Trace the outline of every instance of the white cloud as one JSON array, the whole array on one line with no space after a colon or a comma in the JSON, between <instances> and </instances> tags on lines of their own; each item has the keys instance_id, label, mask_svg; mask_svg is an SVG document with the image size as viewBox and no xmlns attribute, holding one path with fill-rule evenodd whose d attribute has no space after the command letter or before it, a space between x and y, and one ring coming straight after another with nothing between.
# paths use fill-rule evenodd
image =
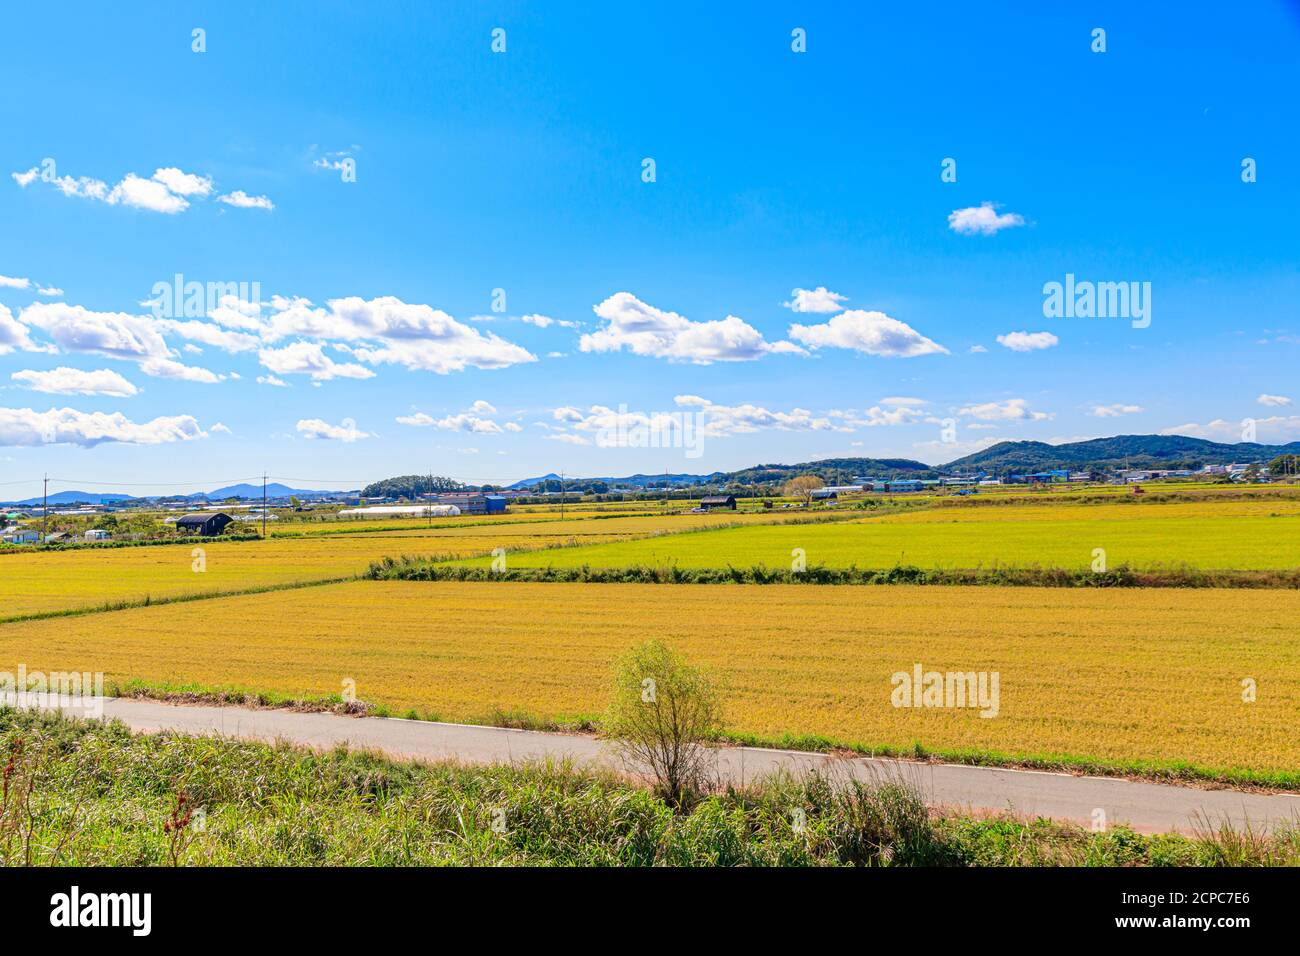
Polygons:
<instances>
[{"instance_id":1,"label":"white cloud","mask_svg":"<svg viewBox=\"0 0 1300 956\"><path fill-rule=\"evenodd\" d=\"M1060 343L1056 335L1046 331L1033 333L1022 331L1016 331L995 337L998 343L1013 351L1025 352L1050 348Z\"/></svg>"},{"instance_id":2,"label":"white cloud","mask_svg":"<svg viewBox=\"0 0 1300 956\"><path fill-rule=\"evenodd\" d=\"M336 426L319 419L298 420L296 427L298 432L308 439L335 440L350 443L372 437L369 433L359 430L354 422L346 418L341 424Z\"/></svg>"},{"instance_id":3,"label":"white cloud","mask_svg":"<svg viewBox=\"0 0 1300 956\"><path fill-rule=\"evenodd\" d=\"M256 383L277 387L290 387L287 382L273 375L257 376Z\"/></svg>"},{"instance_id":4,"label":"white cloud","mask_svg":"<svg viewBox=\"0 0 1300 956\"><path fill-rule=\"evenodd\" d=\"M152 358L165 359L171 354L162 335L151 318L116 312L94 312L83 307L62 303L33 303L22 311L19 318L27 324L44 330L60 349L69 352L92 353L118 359L140 361Z\"/></svg>"},{"instance_id":5,"label":"white cloud","mask_svg":"<svg viewBox=\"0 0 1300 956\"><path fill-rule=\"evenodd\" d=\"M590 440L578 435L566 432L556 432L542 437L547 440L551 440L576 445L591 445Z\"/></svg>"},{"instance_id":6,"label":"white cloud","mask_svg":"<svg viewBox=\"0 0 1300 956\"><path fill-rule=\"evenodd\" d=\"M438 421L426 413L421 412L406 416L400 416L395 419L397 423L409 426L418 427L427 427L432 426Z\"/></svg>"},{"instance_id":7,"label":"white cloud","mask_svg":"<svg viewBox=\"0 0 1300 956\"><path fill-rule=\"evenodd\" d=\"M157 326L161 331L218 348L233 353L257 350L261 344L260 338L243 332L231 331L213 324L195 320L185 321L162 319L157 321Z\"/></svg>"},{"instance_id":8,"label":"white cloud","mask_svg":"<svg viewBox=\"0 0 1300 956\"><path fill-rule=\"evenodd\" d=\"M584 417L582 412L571 406L564 406L559 408L553 409L552 414L553 418L558 421L571 422L575 422L582 421Z\"/></svg>"},{"instance_id":9,"label":"white cloud","mask_svg":"<svg viewBox=\"0 0 1300 956\"><path fill-rule=\"evenodd\" d=\"M353 297L330 300L328 310L307 308L311 305L303 300L271 317L271 325L278 332L291 327L301 334L346 339L377 339L381 345L359 347L353 350L355 357L368 364L394 363L410 368L445 374L471 366L484 369L494 369L535 361L536 357L521 347L490 333L482 333L454 319L445 312L422 304L409 304L390 296L369 300Z\"/></svg>"},{"instance_id":10,"label":"white cloud","mask_svg":"<svg viewBox=\"0 0 1300 956\"><path fill-rule=\"evenodd\" d=\"M140 369L147 375L153 377L166 378L205 384L213 384L224 380L225 376L200 367L185 365L171 359L157 358L146 360L140 363Z\"/></svg>"},{"instance_id":11,"label":"white cloud","mask_svg":"<svg viewBox=\"0 0 1300 956\"><path fill-rule=\"evenodd\" d=\"M73 444L87 447L110 442L151 445L194 440L207 437L193 417L187 415L159 417L143 423L134 423L120 413L84 413L71 408L53 409L46 412L38 412L29 408L0 408L0 446L36 446L50 444Z\"/></svg>"},{"instance_id":12,"label":"white cloud","mask_svg":"<svg viewBox=\"0 0 1300 956\"><path fill-rule=\"evenodd\" d=\"M0 275L0 287L22 289L29 289L31 285L31 281L27 278L17 278Z\"/></svg>"},{"instance_id":13,"label":"white cloud","mask_svg":"<svg viewBox=\"0 0 1300 956\"><path fill-rule=\"evenodd\" d=\"M168 214L177 214L189 208L190 204L186 199L170 191L164 183L151 179L143 179L133 174L129 174L109 192L104 201L112 205L118 204Z\"/></svg>"},{"instance_id":14,"label":"white cloud","mask_svg":"<svg viewBox=\"0 0 1300 956\"><path fill-rule=\"evenodd\" d=\"M11 311L4 305L0 303L0 355L4 355L19 349L26 351L39 351L38 347L31 341L29 329L24 323L14 318Z\"/></svg>"},{"instance_id":15,"label":"white cloud","mask_svg":"<svg viewBox=\"0 0 1300 956\"><path fill-rule=\"evenodd\" d=\"M474 402L469 411L436 419L426 413L417 413L413 415L398 417L397 422L401 424L420 427L435 427L442 430L461 431L479 434L500 434L504 430L496 422L484 416L497 414L497 409L486 401L479 400ZM518 426L506 425L507 430L518 431Z\"/></svg>"},{"instance_id":16,"label":"white cloud","mask_svg":"<svg viewBox=\"0 0 1300 956\"><path fill-rule=\"evenodd\" d=\"M252 196L241 190L235 190L231 192L217 197L219 201L238 208L255 208L270 211L274 209L274 205L268 196Z\"/></svg>"},{"instance_id":17,"label":"white cloud","mask_svg":"<svg viewBox=\"0 0 1300 956\"><path fill-rule=\"evenodd\" d=\"M802 313L830 313L839 312L843 307L840 303L847 301L848 297L831 291L822 285L813 290L798 288L792 289L792 300L781 304L792 311Z\"/></svg>"},{"instance_id":18,"label":"white cloud","mask_svg":"<svg viewBox=\"0 0 1300 956\"><path fill-rule=\"evenodd\" d=\"M959 415L986 421L1015 421L1028 420L1037 421L1051 419L1051 414L1029 410L1026 399L1019 398L1003 401L969 405L959 409Z\"/></svg>"},{"instance_id":19,"label":"white cloud","mask_svg":"<svg viewBox=\"0 0 1300 956\"><path fill-rule=\"evenodd\" d=\"M976 354L987 353L987 349L985 346L976 344L971 346L968 350L970 354Z\"/></svg>"},{"instance_id":20,"label":"white cloud","mask_svg":"<svg viewBox=\"0 0 1300 956\"><path fill-rule=\"evenodd\" d=\"M299 341L278 349L260 349L259 360L264 367L277 374L310 374L312 381L326 381L338 378L365 379L374 377L375 373L369 369L353 363L338 363L325 354L321 343Z\"/></svg>"},{"instance_id":21,"label":"white cloud","mask_svg":"<svg viewBox=\"0 0 1300 956\"><path fill-rule=\"evenodd\" d=\"M977 234L992 235L1003 229L1024 225L1024 217L1013 213L1000 214L996 212L997 206L991 202L985 202L977 207L968 207L952 211L948 218L949 228L959 234L970 235Z\"/></svg>"},{"instance_id":22,"label":"white cloud","mask_svg":"<svg viewBox=\"0 0 1300 956\"><path fill-rule=\"evenodd\" d=\"M929 404L928 400L912 397L887 397L879 400L879 404L890 406L917 406Z\"/></svg>"},{"instance_id":23,"label":"white cloud","mask_svg":"<svg viewBox=\"0 0 1300 956\"><path fill-rule=\"evenodd\" d=\"M213 191L213 180L209 177L185 173L176 167L158 168L153 175L152 179L162 184L173 193L180 196L207 196Z\"/></svg>"},{"instance_id":24,"label":"white cloud","mask_svg":"<svg viewBox=\"0 0 1300 956\"><path fill-rule=\"evenodd\" d=\"M1244 442L1245 423L1241 421L1229 421L1217 419L1206 424L1188 423L1159 431L1160 435L1179 435L1202 438L1227 443ZM1254 423L1256 441L1263 443L1286 442L1300 438L1300 416L1273 416L1266 418L1248 420Z\"/></svg>"},{"instance_id":25,"label":"white cloud","mask_svg":"<svg viewBox=\"0 0 1300 956\"><path fill-rule=\"evenodd\" d=\"M704 365L719 361L751 361L771 353L802 353L801 349L789 342L768 343L758 331L733 314L721 320L695 322L673 312L667 312L644 303L628 292L618 292L592 308L605 323L599 330L581 337L579 347L584 352L622 351L625 347L634 354Z\"/></svg>"},{"instance_id":26,"label":"white cloud","mask_svg":"<svg viewBox=\"0 0 1300 956\"><path fill-rule=\"evenodd\" d=\"M424 413L417 413L413 415L398 417L397 422L401 424L422 427L432 426L441 430L460 431L481 434L499 434L503 430L495 421L465 413L445 417L441 419L436 419Z\"/></svg>"},{"instance_id":27,"label":"white cloud","mask_svg":"<svg viewBox=\"0 0 1300 956\"><path fill-rule=\"evenodd\" d=\"M53 286L49 286L47 287L39 287L38 290L39 294L44 296L53 297L62 296L65 291L61 288Z\"/></svg>"},{"instance_id":28,"label":"white cloud","mask_svg":"<svg viewBox=\"0 0 1300 956\"><path fill-rule=\"evenodd\" d=\"M849 310L822 324L808 326L796 324L791 326L788 333L790 337L814 349L829 347L851 349L873 355L887 357L911 357L936 353L947 354L947 349L921 334L906 324L879 311Z\"/></svg>"},{"instance_id":29,"label":"white cloud","mask_svg":"<svg viewBox=\"0 0 1300 956\"><path fill-rule=\"evenodd\" d=\"M1278 395L1262 394L1256 399L1259 405L1271 407L1283 407L1292 405L1292 401L1289 397Z\"/></svg>"},{"instance_id":30,"label":"white cloud","mask_svg":"<svg viewBox=\"0 0 1300 956\"><path fill-rule=\"evenodd\" d=\"M13 373L11 379L25 387L38 392L58 394L102 395L120 397L129 397L138 394L138 388L118 373L108 369L89 371L62 366L46 371L26 370Z\"/></svg>"},{"instance_id":31,"label":"white cloud","mask_svg":"<svg viewBox=\"0 0 1300 956\"><path fill-rule=\"evenodd\" d=\"M1143 407L1135 405L1117 404L1103 406L1103 405L1094 406L1089 413L1091 415L1095 417L1119 417L1124 415L1141 413L1145 410Z\"/></svg>"},{"instance_id":32,"label":"white cloud","mask_svg":"<svg viewBox=\"0 0 1300 956\"><path fill-rule=\"evenodd\" d=\"M12 172L11 176L21 188L25 188L39 176L39 167L33 167L24 172Z\"/></svg>"},{"instance_id":33,"label":"white cloud","mask_svg":"<svg viewBox=\"0 0 1300 956\"><path fill-rule=\"evenodd\" d=\"M232 430L222 422L218 422L211 426L209 432L216 433L233 434Z\"/></svg>"}]
</instances>

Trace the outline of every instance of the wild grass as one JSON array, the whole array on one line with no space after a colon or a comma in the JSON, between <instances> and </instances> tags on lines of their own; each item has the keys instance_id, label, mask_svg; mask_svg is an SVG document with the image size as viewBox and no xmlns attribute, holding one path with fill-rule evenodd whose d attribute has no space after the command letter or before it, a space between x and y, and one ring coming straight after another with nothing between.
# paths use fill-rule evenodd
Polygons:
<instances>
[{"instance_id":1,"label":"wild grass","mask_svg":"<svg viewBox=\"0 0 1300 956\"><path fill-rule=\"evenodd\" d=\"M158 866L425 866L429 865L646 866L1259 866L1300 864L1300 836L1293 828L1246 836L1222 827L1192 836L1144 836L1121 827L1100 834L1057 823L935 815L915 787L900 779L851 780L834 775L782 776L699 796L676 810L646 789L616 775L556 763L485 767L397 762L359 751L315 752L296 747L167 734L133 735L123 726L0 709L0 749L6 784L0 804L0 865Z\"/></svg>"}]
</instances>

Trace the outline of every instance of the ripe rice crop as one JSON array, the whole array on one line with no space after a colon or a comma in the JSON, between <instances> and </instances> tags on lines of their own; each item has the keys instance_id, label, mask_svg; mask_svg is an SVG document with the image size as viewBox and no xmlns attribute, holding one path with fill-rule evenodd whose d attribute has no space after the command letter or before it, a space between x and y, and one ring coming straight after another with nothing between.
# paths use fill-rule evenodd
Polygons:
<instances>
[{"instance_id":1,"label":"ripe rice crop","mask_svg":"<svg viewBox=\"0 0 1300 956\"><path fill-rule=\"evenodd\" d=\"M1265 570L1300 567L1300 502L1247 500L1172 504L1022 505L921 510L847 522L743 527L677 537L617 542L592 547L521 556L516 567L610 567L676 565L685 568L767 567L789 569L799 548L808 566L887 568L901 564L929 568L1050 567L1089 569L1102 548L1107 567L1189 567L1205 569Z\"/></svg>"},{"instance_id":2,"label":"ripe rice crop","mask_svg":"<svg viewBox=\"0 0 1300 956\"><path fill-rule=\"evenodd\" d=\"M545 721L599 714L606 702L611 659L631 644L657 637L717 673L732 732L771 741L810 737L871 748L912 748L1172 768L1180 764L1284 779L1300 787L1300 648L1295 639L1300 593L1289 591L1198 590L1048 590L1007 587L850 587L373 582L361 582L0 626L0 669L103 671L110 681L248 689L302 697L336 696L350 679L359 698L400 713L410 709L445 720L486 721L496 712L523 712ZM999 674L997 715L986 719L973 707L894 707L892 677L921 664L925 671ZM1258 688L1254 703L1243 701L1243 680Z\"/></svg>"}]
</instances>

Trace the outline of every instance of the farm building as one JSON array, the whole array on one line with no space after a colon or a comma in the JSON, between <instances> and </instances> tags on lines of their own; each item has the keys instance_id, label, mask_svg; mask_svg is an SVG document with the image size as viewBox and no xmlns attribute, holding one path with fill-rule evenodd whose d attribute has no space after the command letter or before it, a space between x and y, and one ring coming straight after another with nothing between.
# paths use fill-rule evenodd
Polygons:
<instances>
[{"instance_id":1,"label":"farm building","mask_svg":"<svg viewBox=\"0 0 1300 956\"><path fill-rule=\"evenodd\" d=\"M833 501L838 499L838 489L834 488L824 488L815 489L811 493L811 498L815 501Z\"/></svg>"},{"instance_id":2,"label":"farm building","mask_svg":"<svg viewBox=\"0 0 1300 956\"><path fill-rule=\"evenodd\" d=\"M101 529L91 529L86 531L84 537L86 541L103 541L111 539L111 535L108 531Z\"/></svg>"},{"instance_id":3,"label":"farm building","mask_svg":"<svg viewBox=\"0 0 1300 956\"><path fill-rule=\"evenodd\" d=\"M234 519L223 511L209 514L198 513L185 515L177 520L175 524L178 531L191 535L214 536L221 534Z\"/></svg>"},{"instance_id":4,"label":"farm building","mask_svg":"<svg viewBox=\"0 0 1300 956\"><path fill-rule=\"evenodd\" d=\"M735 510L737 506L735 497L730 495L716 495L703 497L699 506L705 510L726 509Z\"/></svg>"},{"instance_id":5,"label":"farm building","mask_svg":"<svg viewBox=\"0 0 1300 956\"><path fill-rule=\"evenodd\" d=\"M501 514L506 512L507 499L504 495L473 493L467 494L449 494L439 495L437 500L439 505L449 505L459 508L462 514Z\"/></svg>"}]
</instances>

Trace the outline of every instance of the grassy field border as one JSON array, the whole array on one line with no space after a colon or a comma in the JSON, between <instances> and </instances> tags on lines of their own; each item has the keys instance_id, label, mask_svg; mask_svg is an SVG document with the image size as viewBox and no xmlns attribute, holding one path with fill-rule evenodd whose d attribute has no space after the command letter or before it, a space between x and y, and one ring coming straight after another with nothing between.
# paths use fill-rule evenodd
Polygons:
<instances>
[{"instance_id":1,"label":"grassy field border","mask_svg":"<svg viewBox=\"0 0 1300 956\"><path fill-rule=\"evenodd\" d=\"M908 585L1097 588L1224 588L1289 589L1300 588L1300 569L1242 571L1197 569L1186 566L1138 569L1124 565L1101 572L1079 569L1004 566L968 569L926 569L911 565L896 565L887 569L835 568L817 565L800 572L757 565L708 569L682 568L674 564L656 565L635 564L620 568L560 567L549 566L495 571L489 567L392 558L372 563L363 576L367 580L628 584L700 584L745 585L794 584L833 586ZM475 560L473 555L451 559L457 562Z\"/></svg>"}]
</instances>

